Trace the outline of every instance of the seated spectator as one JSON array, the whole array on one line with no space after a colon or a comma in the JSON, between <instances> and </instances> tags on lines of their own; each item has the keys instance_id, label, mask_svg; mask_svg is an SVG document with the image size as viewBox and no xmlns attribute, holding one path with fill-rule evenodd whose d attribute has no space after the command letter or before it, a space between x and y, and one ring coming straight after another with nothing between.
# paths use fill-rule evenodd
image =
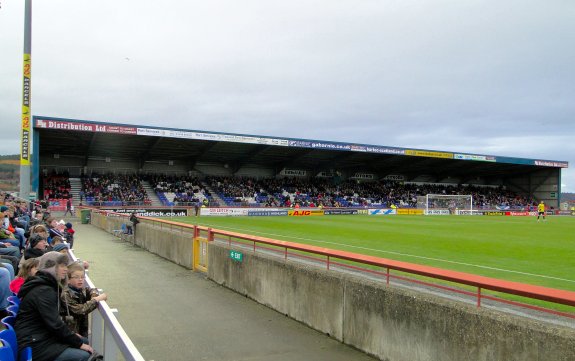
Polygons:
<instances>
[{"instance_id":1,"label":"seated spectator","mask_svg":"<svg viewBox=\"0 0 575 361\"><path fill-rule=\"evenodd\" d=\"M65 236L62 228L57 220L53 217L49 217L46 221L48 228L49 236L47 240L50 245L52 241L52 238L56 237L60 237L65 240Z\"/></svg>"},{"instance_id":2,"label":"seated spectator","mask_svg":"<svg viewBox=\"0 0 575 361\"><path fill-rule=\"evenodd\" d=\"M40 235L36 234L30 238L29 243L29 248L26 248L24 255L24 259L28 260L27 259L40 257L45 254L47 249L48 245L47 239Z\"/></svg>"},{"instance_id":3,"label":"seated spectator","mask_svg":"<svg viewBox=\"0 0 575 361\"><path fill-rule=\"evenodd\" d=\"M0 317L4 317L8 315L6 309L9 305L7 297L11 295L12 293L10 289L10 282L12 281L10 273L8 269L0 265Z\"/></svg>"},{"instance_id":4,"label":"seated spectator","mask_svg":"<svg viewBox=\"0 0 575 361\"><path fill-rule=\"evenodd\" d=\"M65 254L68 254L69 247L70 247L68 243L60 242L58 242L58 243L54 245L52 249L53 251Z\"/></svg>"},{"instance_id":5,"label":"seated spectator","mask_svg":"<svg viewBox=\"0 0 575 361\"><path fill-rule=\"evenodd\" d=\"M12 246L17 247L19 248L20 242L14 235L13 233L6 229L2 228L0 228L0 239L2 243L8 243Z\"/></svg>"},{"instance_id":6,"label":"seated spectator","mask_svg":"<svg viewBox=\"0 0 575 361\"><path fill-rule=\"evenodd\" d=\"M4 267L5 268L10 272L11 278L12 279L16 278L15 277L15 271L18 270L18 265L15 266L17 267L14 267L12 261L9 259L4 258L0 258L0 267Z\"/></svg>"},{"instance_id":7,"label":"seated spectator","mask_svg":"<svg viewBox=\"0 0 575 361\"><path fill-rule=\"evenodd\" d=\"M37 224L30 229L30 237L34 236L34 235L38 234L42 236L47 239L49 235L48 228L43 224Z\"/></svg>"},{"instance_id":8,"label":"seated spectator","mask_svg":"<svg viewBox=\"0 0 575 361\"><path fill-rule=\"evenodd\" d=\"M49 252L39 258L38 272L23 284L18 294L21 301L19 310L14 327L20 349L30 346L35 361L55 361L66 360L87 361L93 352L92 346L84 343L81 337L77 335L69 329L61 318L59 312L59 305L60 293L67 276L68 256L56 252Z\"/></svg>"},{"instance_id":9,"label":"seated spectator","mask_svg":"<svg viewBox=\"0 0 575 361\"><path fill-rule=\"evenodd\" d=\"M136 175L123 175L107 174L103 175L93 174L93 176L82 178L82 191L86 198L88 204L92 204L101 205L108 202L119 202L123 205L134 205L149 204L150 201L142 184L140 178Z\"/></svg>"},{"instance_id":10,"label":"seated spectator","mask_svg":"<svg viewBox=\"0 0 575 361\"><path fill-rule=\"evenodd\" d=\"M5 241L0 239L0 256L7 256L14 257L18 259L20 259L21 255L19 248L14 246L9 242L3 242ZM0 234L2 233L0 230Z\"/></svg>"},{"instance_id":11,"label":"seated spectator","mask_svg":"<svg viewBox=\"0 0 575 361\"><path fill-rule=\"evenodd\" d=\"M34 228L39 225L43 224L42 217L43 219L43 212L39 211L41 212L33 212L33 215L29 223L29 225L26 233L25 234L26 238L28 239L32 233Z\"/></svg>"},{"instance_id":12,"label":"seated spectator","mask_svg":"<svg viewBox=\"0 0 575 361\"><path fill-rule=\"evenodd\" d=\"M4 242L9 242L14 246L22 249L24 244L25 239L24 234L24 230L20 228L14 226L11 220L11 215L13 215L13 211L9 207L5 206L0 206L0 217L2 217L2 223L1 227L3 231L3 235ZM8 238L4 238L7 234Z\"/></svg>"},{"instance_id":13,"label":"seated spectator","mask_svg":"<svg viewBox=\"0 0 575 361\"><path fill-rule=\"evenodd\" d=\"M83 265L78 263L74 263L68 266L68 283L62 292L61 299L62 306L60 312L62 318L72 317L67 324L71 331L87 339L88 335L89 325L88 315L98 307L98 302L107 300L107 296L105 293L99 294L98 290L94 288L85 287L85 271Z\"/></svg>"},{"instance_id":14,"label":"seated spectator","mask_svg":"<svg viewBox=\"0 0 575 361\"><path fill-rule=\"evenodd\" d=\"M22 262L21 266L16 278L10 283L10 289L14 294L18 294L19 291L23 283L29 278L35 275L37 271L37 269L39 262L38 258L31 258Z\"/></svg>"},{"instance_id":15,"label":"seated spectator","mask_svg":"<svg viewBox=\"0 0 575 361\"><path fill-rule=\"evenodd\" d=\"M25 234L25 228L28 224L25 222L20 222L17 217L15 217L15 206L10 206L6 213L5 219L4 220L5 224L5 228L12 232L15 238L19 240L19 249L23 249L26 241Z\"/></svg>"},{"instance_id":16,"label":"seated spectator","mask_svg":"<svg viewBox=\"0 0 575 361\"><path fill-rule=\"evenodd\" d=\"M69 178L69 174L66 172L59 174L54 171L52 173L44 177L43 178L44 199L65 199L70 196L71 186Z\"/></svg>"},{"instance_id":17,"label":"seated spectator","mask_svg":"<svg viewBox=\"0 0 575 361\"><path fill-rule=\"evenodd\" d=\"M15 271L18 270L20 259L20 258L7 255L0 255L0 263L7 265L9 265L10 266L6 268L10 270L11 270L11 274L15 274Z\"/></svg>"}]
</instances>

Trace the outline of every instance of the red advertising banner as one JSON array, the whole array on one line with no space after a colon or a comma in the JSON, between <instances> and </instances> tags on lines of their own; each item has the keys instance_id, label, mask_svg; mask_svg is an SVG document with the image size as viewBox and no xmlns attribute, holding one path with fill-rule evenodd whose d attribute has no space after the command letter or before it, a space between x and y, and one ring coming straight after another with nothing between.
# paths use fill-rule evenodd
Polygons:
<instances>
[{"instance_id":1,"label":"red advertising banner","mask_svg":"<svg viewBox=\"0 0 575 361\"><path fill-rule=\"evenodd\" d=\"M92 132L137 135L137 127L129 127L113 125L98 124L84 123L80 122L58 121L53 120L37 119L35 126L36 128L49 129L68 130L73 131Z\"/></svg>"}]
</instances>

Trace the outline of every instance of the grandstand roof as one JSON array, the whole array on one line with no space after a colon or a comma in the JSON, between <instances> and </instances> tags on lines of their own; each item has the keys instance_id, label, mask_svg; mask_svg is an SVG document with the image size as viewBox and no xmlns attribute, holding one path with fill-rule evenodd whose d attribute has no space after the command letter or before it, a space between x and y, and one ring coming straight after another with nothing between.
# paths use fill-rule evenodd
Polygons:
<instances>
[{"instance_id":1,"label":"grandstand roof","mask_svg":"<svg viewBox=\"0 0 575 361\"><path fill-rule=\"evenodd\" d=\"M401 174L407 177L425 174L441 176L468 177L480 176L485 177L508 174L529 173L540 168L568 168L568 163L563 161L532 159L409 148L303 139L299 139L166 128L66 119L42 116L34 116L35 141L40 139L35 149L42 154L63 154L82 157L96 156L145 161L162 160L184 160L192 166L198 162L213 163L226 163L235 171L248 164L276 169L278 173L283 169L303 169L313 171L323 171L334 170L352 172L371 172L380 177L396 174Z\"/></svg>"}]
</instances>

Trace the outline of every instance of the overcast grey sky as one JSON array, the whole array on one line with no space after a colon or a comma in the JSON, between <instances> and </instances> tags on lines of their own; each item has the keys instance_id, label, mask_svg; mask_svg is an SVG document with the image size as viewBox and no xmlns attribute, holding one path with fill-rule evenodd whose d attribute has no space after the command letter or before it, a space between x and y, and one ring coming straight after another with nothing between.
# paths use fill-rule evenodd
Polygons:
<instances>
[{"instance_id":1,"label":"overcast grey sky","mask_svg":"<svg viewBox=\"0 0 575 361\"><path fill-rule=\"evenodd\" d=\"M483 1L475 0L304 0L279 1L273 0L150 1L144 0L41 0L33 3L32 114L67 118L179 128L340 141L542 159L569 161L571 168L562 171L563 190L575 193L575 0L532 1L528 0ZM19 154L24 0L0 0L0 122L0 154Z\"/></svg>"}]
</instances>

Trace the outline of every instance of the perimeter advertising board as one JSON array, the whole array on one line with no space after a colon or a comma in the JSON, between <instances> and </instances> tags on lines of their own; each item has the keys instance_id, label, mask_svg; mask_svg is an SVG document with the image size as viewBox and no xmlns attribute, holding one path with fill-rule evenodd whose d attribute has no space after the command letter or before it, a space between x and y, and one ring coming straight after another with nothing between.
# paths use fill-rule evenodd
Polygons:
<instances>
[{"instance_id":1,"label":"perimeter advertising board","mask_svg":"<svg viewBox=\"0 0 575 361\"><path fill-rule=\"evenodd\" d=\"M424 213L422 209L418 209L408 208L406 209L396 209L397 214L400 215L423 215L423 213Z\"/></svg>"},{"instance_id":2,"label":"perimeter advertising board","mask_svg":"<svg viewBox=\"0 0 575 361\"><path fill-rule=\"evenodd\" d=\"M355 215L360 214L359 210L355 209L335 209L331 210L324 210L324 214L327 215Z\"/></svg>"},{"instance_id":3,"label":"perimeter advertising board","mask_svg":"<svg viewBox=\"0 0 575 361\"><path fill-rule=\"evenodd\" d=\"M393 215L397 214L396 209L368 209L368 214L371 215Z\"/></svg>"},{"instance_id":4,"label":"perimeter advertising board","mask_svg":"<svg viewBox=\"0 0 575 361\"><path fill-rule=\"evenodd\" d=\"M135 213L139 216L150 217L179 217L188 216L188 209L184 208L119 208L103 207L102 210L110 211L112 212L124 214L130 214Z\"/></svg>"},{"instance_id":5,"label":"perimeter advertising board","mask_svg":"<svg viewBox=\"0 0 575 361\"><path fill-rule=\"evenodd\" d=\"M321 210L314 210L300 209L297 209L293 210L289 210L288 212L288 216L323 216L325 211Z\"/></svg>"},{"instance_id":6,"label":"perimeter advertising board","mask_svg":"<svg viewBox=\"0 0 575 361\"><path fill-rule=\"evenodd\" d=\"M450 214L449 210L445 209L431 209L424 212L425 215L450 215Z\"/></svg>"},{"instance_id":7,"label":"perimeter advertising board","mask_svg":"<svg viewBox=\"0 0 575 361\"><path fill-rule=\"evenodd\" d=\"M289 212L285 209L277 208L225 208L201 208L200 213L201 216L287 216Z\"/></svg>"},{"instance_id":8,"label":"perimeter advertising board","mask_svg":"<svg viewBox=\"0 0 575 361\"><path fill-rule=\"evenodd\" d=\"M248 216L287 216L289 211L285 210L248 210Z\"/></svg>"},{"instance_id":9,"label":"perimeter advertising board","mask_svg":"<svg viewBox=\"0 0 575 361\"><path fill-rule=\"evenodd\" d=\"M200 208L200 216L247 216L250 209L246 208Z\"/></svg>"}]
</instances>

